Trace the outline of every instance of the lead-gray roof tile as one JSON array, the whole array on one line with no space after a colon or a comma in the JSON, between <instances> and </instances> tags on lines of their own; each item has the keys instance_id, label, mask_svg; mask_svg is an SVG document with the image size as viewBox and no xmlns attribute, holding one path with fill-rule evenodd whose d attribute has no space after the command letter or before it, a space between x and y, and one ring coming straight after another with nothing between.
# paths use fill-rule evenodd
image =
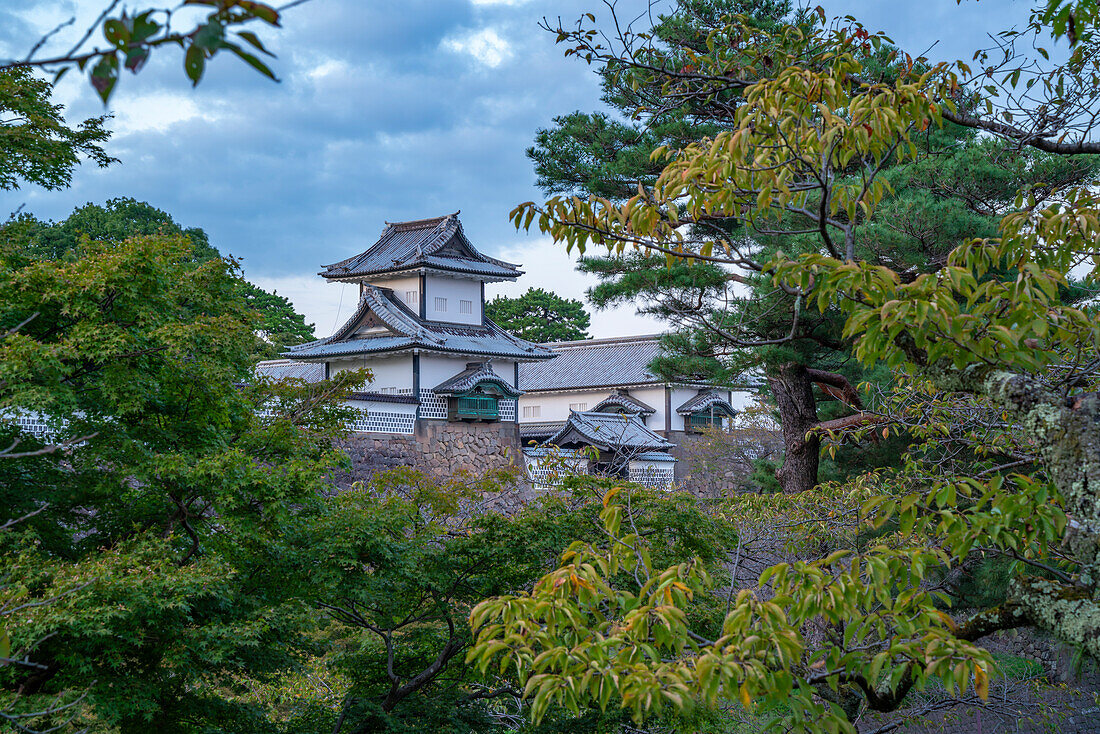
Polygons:
<instances>
[{"instance_id":1,"label":"lead-gray roof tile","mask_svg":"<svg viewBox=\"0 0 1100 734\"><path fill-rule=\"evenodd\" d=\"M599 447L605 447L613 451L636 450L669 450L675 445L663 438L646 427L637 415L604 413L588 411L584 412L573 412L560 431L549 439L547 443L555 445L572 442L569 437L574 432L586 442Z\"/></svg>"},{"instance_id":2,"label":"lead-gray roof tile","mask_svg":"<svg viewBox=\"0 0 1100 734\"><path fill-rule=\"evenodd\" d=\"M676 412L681 415L686 415L705 410L709 410L712 406L721 410L731 416L737 415L738 411L721 395L714 391L704 391L692 397L676 409Z\"/></svg>"},{"instance_id":3,"label":"lead-gray roof tile","mask_svg":"<svg viewBox=\"0 0 1100 734\"><path fill-rule=\"evenodd\" d=\"M656 409L626 393L619 390L617 390L606 398L595 405L591 410L603 412L614 412L605 409L612 407L619 407L631 412L649 415L656 413Z\"/></svg>"},{"instance_id":4,"label":"lead-gray roof tile","mask_svg":"<svg viewBox=\"0 0 1100 734\"><path fill-rule=\"evenodd\" d=\"M368 354L417 348L439 352L486 356L506 357L523 360L553 359L554 355L547 347L522 340L509 334L488 320L481 324L463 324L439 322L421 319L404 305L392 290L365 283L359 305L352 317L332 336L288 349L283 356L289 359L300 360L321 359L327 357ZM353 338L358 324L370 312L392 332L384 335Z\"/></svg>"},{"instance_id":5,"label":"lead-gray roof tile","mask_svg":"<svg viewBox=\"0 0 1100 734\"><path fill-rule=\"evenodd\" d=\"M283 359L279 360L271 360L259 362L256 366L257 375L268 377L275 380L290 379L299 379L308 382L318 382L324 379L324 364L318 363L305 363Z\"/></svg>"},{"instance_id":6,"label":"lead-gray roof tile","mask_svg":"<svg viewBox=\"0 0 1100 734\"><path fill-rule=\"evenodd\" d=\"M433 388L433 393L456 395L470 391L480 383L487 382L494 384L509 398L515 398L522 394L522 391L517 390L505 380L494 372L489 362L483 362L469 367L464 371L444 381Z\"/></svg>"},{"instance_id":7,"label":"lead-gray roof tile","mask_svg":"<svg viewBox=\"0 0 1100 734\"><path fill-rule=\"evenodd\" d=\"M547 345L557 354L556 358L544 363L520 365L520 388L526 391L550 390L654 384L660 384L664 382L649 371L648 366L660 353L659 336L647 336L621 339L595 340L590 344L579 342Z\"/></svg>"},{"instance_id":8,"label":"lead-gray roof tile","mask_svg":"<svg viewBox=\"0 0 1100 734\"><path fill-rule=\"evenodd\" d=\"M522 274L517 266L485 255L476 250L466 237L456 213L446 216L400 223L388 223L377 242L365 251L342 261L325 266L320 275L333 279L351 278L424 267L509 279L515 278Z\"/></svg>"}]
</instances>

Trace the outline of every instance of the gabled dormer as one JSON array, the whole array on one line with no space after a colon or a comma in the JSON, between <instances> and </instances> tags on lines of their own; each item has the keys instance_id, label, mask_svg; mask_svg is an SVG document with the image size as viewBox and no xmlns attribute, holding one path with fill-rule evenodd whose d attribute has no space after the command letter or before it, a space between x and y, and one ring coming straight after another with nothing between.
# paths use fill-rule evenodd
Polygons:
<instances>
[{"instance_id":1,"label":"gabled dormer","mask_svg":"<svg viewBox=\"0 0 1100 734\"><path fill-rule=\"evenodd\" d=\"M696 432L711 428L725 428L735 418L738 412L720 393L714 390L704 389L680 406L676 411L683 418L685 431Z\"/></svg>"}]
</instances>

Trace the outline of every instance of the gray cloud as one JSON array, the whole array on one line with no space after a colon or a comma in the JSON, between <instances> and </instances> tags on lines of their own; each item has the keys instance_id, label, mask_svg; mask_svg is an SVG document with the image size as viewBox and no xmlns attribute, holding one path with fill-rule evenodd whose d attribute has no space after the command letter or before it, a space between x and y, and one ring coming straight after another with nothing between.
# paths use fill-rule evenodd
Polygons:
<instances>
[{"instance_id":1,"label":"gray cloud","mask_svg":"<svg viewBox=\"0 0 1100 734\"><path fill-rule=\"evenodd\" d=\"M517 203L539 197L525 151L538 127L548 125L554 115L599 107L596 79L585 63L563 58L551 35L536 28L543 15L570 19L600 4L576 0L477 5L449 0L411 0L400 5L349 0L317 0L287 13L284 32L262 33L278 56L274 66L283 83L273 85L231 57L217 59L198 88L191 91L175 54L165 53L137 77L121 80L111 152L124 162L106 171L83 167L68 191L51 193L31 189L0 195L0 210L11 211L22 202L37 215L57 219L84 202L131 195L165 209L185 225L204 227L221 250L244 257L248 273L272 278L313 273L319 263L335 261L371 243L385 222L460 210L472 239L491 253L517 248L535 240L512 230L506 215ZM984 31L1002 28L1007 17L1026 18L1027 5L1010 1L955 4L955 0L909 4L845 0L829 4L829 13L861 15L869 28L885 30L907 49L922 50L941 40L933 53L952 60L982 41ZM22 7L6 3L0 17L5 48L27 36L31 22L42 15L29 0ZM58 94L70 103L71 120L103 112L85 82L69 78ZM81 0L81 13L93 13L100 2Z\"/></svg>"}]
</instances>

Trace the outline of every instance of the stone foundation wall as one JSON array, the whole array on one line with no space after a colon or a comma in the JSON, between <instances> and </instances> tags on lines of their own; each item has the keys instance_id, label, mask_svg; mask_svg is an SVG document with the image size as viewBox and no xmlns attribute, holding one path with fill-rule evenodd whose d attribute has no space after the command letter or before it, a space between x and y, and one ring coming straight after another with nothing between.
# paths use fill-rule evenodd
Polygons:
<instances>
[{"instance_id":1,"label":"stone foundation wall","mask_svg":"<svg viewBox=\"0 0 1100 734\"><path fill-rule=\"evenodd\" d=\"M464 473L479 476L493 470L513 468L524 469L518 426L516 422L484 423L472 423L433 421L421 421L417 439L423 453L422 460L427 470L446 476Z\"/></svg>"},{"instance_id":2,"label":"stone foundation wall","mask_svg":"<svg viewBox=\"0 0 1100 734\"><path fill-rule=\"evenodd\" d=\"M352 467L350 474L341 478L341 484L368 480L377 472L399 467L412 467L443 478L449 478L464 474L482 476L491 471L512 468L522 471L523 463L517 423L475 423L432 421L421 421L419 431L414 435L375 433L357 433L342 441L341 446L351 459Z\"/></svg>"},{"instance_id":3,"label":"stone foundation wall","mask_svg":"<svg viewBox=\"0 0 1100 734\"><path fill-rule=\"evenodd\" d=\"M676 446L669 453L678 460L675 469L675 481L677 486L700 498L713 498L729 496L742 487L751 470L741 465L713 447L709 436L678 431L660 432Z\"/></svg>"},{"instance_id":4,"label":"stone foundation wall","mask_svg":"<svg viewBox=\"0 0 1100 734\"><path fill-rule=\"evenodd\" d=\"M1001 631L980 640L981 646L996 654L1022 657L1040 664L1048 680L1053 683L1080 687L1100 692L1100 662L1086 656L1079 656L1071 646L1030 628L1022 629Z\"/></svg>"}]
</instances>

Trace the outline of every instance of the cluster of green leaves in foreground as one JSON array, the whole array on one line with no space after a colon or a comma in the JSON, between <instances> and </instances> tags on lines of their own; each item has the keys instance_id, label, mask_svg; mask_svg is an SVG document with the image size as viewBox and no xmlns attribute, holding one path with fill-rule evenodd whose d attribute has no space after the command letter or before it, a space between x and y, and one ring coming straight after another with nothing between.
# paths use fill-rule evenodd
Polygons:
<instances>
[{"instance_id":1,"label":"cluster of green leaves in foreground","mask_svg":"<svg viewBox=\"0 0 1100 734\"><path fill-rule=\"evenodd\" d=\"M398 470L377 475L368 486L333 499L319 516L291 535L307 577L301 582L317 591L319 603L336 620L321 633L330 650L320 658L331 679L341 681L343 731L504 731L525 718L527 706L513 677L498 671L483 671L463 660L473 637L465 618L476 603L489 596L529 586L573 538L597 539L603 534L597 519L602 506L599 497L611 485L605 480L582 478L568 480L560 495L543 497L512 517L492 513L469 516L468 509L488 489L500 491L499 478L456 479L442 483L414 470ZM684 495L670 496L631 487L631 519L652 542L653 554L663 564L699 557L705 568L721 577L721 563L736 542L729 524ZM582 711L552 710L548 719L583 732L598 719L609 723L625 720L623 712L601 712L594 707ZM692 609L691 617L703 627L717 623L720 601L717 597ZM638 582L625 574L613 582L627 590Z\"/></svg>"},{"instance_id":2,"label":"cluster of green leaves in foreground","mask_svg":"<svg viewBox=\"0 0 1100 734\"><path fill-rule=\"evenodd\" d=\"M665 568L655 567L637 533L622 528L624 505L612 489L601 517L608 539L598 544L575 542L563 556L561 568L541 578L531 593L484 601L470 615L479 637L470 657L485 669L492 665L516 674L533 700L531 712L536 721L553 704L575 711L591 704L628 707L637 723L667 707L681 711L701 704L712 708L723 700L739 700L745 707L786 708L786 722L802 729L851 731L841 705L823 699L815 683L859 681L874 687L884 675L891 689L923 687L931 678L964 692L972 679L980 695L987 695L989 654L953 634L950 620L936 607L937 596L918 589L926 573L944 560L941 553L879 548L865 555L840 550L821 560L774 567L761 576L760 584L770 584L776 595L765 601L746 588L734 596L718 633L708 640L689 622L689 610L710 597L715 584L701 563L688 562ZM816 649L803 638L803 626L818 619L845 629L843 643ZM648 581L638 589L615 590L608 581L619 573L640 574ZM859 652L871 647L875 655Z\"/></svg>"},{"instance_id":3,"label":"cluster of green leaves in foreground","mask_svg":"<svg viewBox=\"0 0 1100 734\"><path fill-rule=\"evenodd\" d=\"M61 25L30 48L26 58L6 60L0 64L0 72L38 68L54 73L54 84L71 69L88 70L90 83L105 104L114 92L122 68L136 75L146 65L154 50L175 47L183 49L183 65L186 76L196 86L202 78L208 61L221 52L232 53L264 76L277 81L269 65L256 54L274 57L254 31L240 28L257 21L272 27L280 27L281 13L272 5L252 0L184 0L183 6L209 11L191 27L182 29L179 14L180 9L150 8L133 10L124 8L115 16L117 3L110 3L76 46L59 56L39 53L53 34L72 22ZM106 41L107 45L86 46L93 35Z\"/></svg>"}]
</instances>

